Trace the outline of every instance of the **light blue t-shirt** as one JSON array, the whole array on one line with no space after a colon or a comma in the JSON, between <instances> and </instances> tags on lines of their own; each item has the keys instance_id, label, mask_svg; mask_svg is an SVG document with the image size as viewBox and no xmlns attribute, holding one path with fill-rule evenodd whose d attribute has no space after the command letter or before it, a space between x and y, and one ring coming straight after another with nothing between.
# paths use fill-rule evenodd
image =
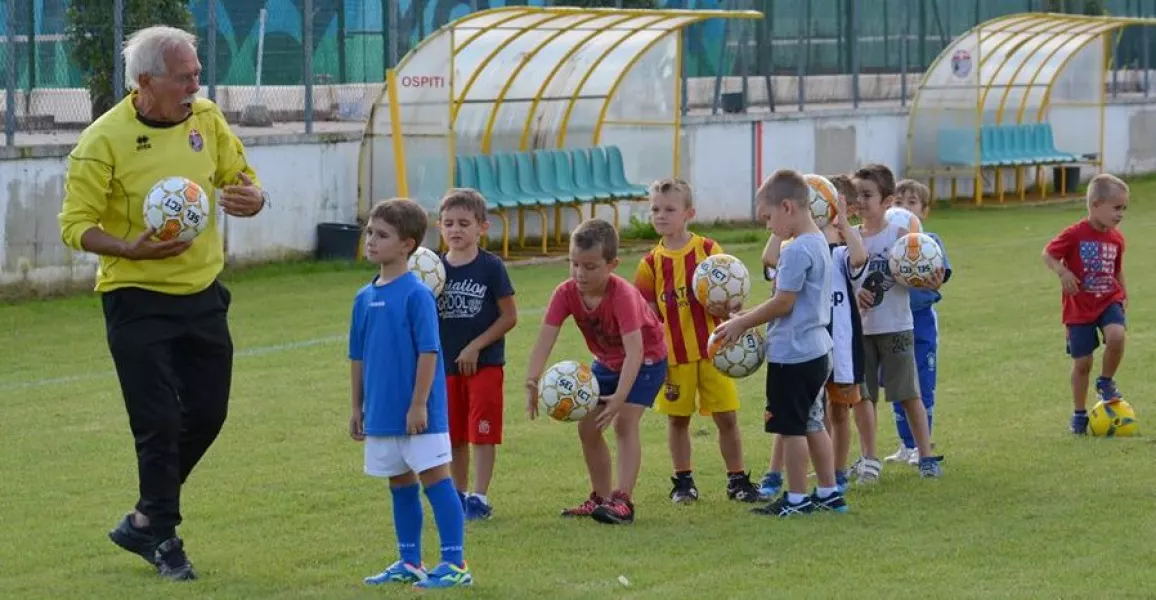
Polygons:
<instances>
[{"instance_id":1,"label":"light blue t-shirt","mask_svg":"<svg viewBox=\"0 0 1156 600\"><path fill-rule=\"evenodd\" d=\"M778 263L776 290L797 293L793 307L790 313L771 322L768 329L767 344L767 362L781 364L798 364L819 358L828 354L832 348L832 340L827 328L831 318L832 276L833 269L830 250L826 240L821 233L809 233L798 236L782 250Z\"/></svg>"},{"instance_id":2,"label":"light blue t-shirt","mask_svg":"<svg viewBox=\"0 0 1156 600\"><path fill-rule=\"evenodd\" d=\"M416 380L416 369L419 356L425 353L436 353L438 360L427 404L427 433L447 433L448 429L446 378L439 334L438 313L433 293L414 275L409 272L380 287L376 278L358 292L353 304L349 340L349 359L363 362L363 418L364 434L371 436L407 436L406 422Z\"/></svg>"}]
</instances>

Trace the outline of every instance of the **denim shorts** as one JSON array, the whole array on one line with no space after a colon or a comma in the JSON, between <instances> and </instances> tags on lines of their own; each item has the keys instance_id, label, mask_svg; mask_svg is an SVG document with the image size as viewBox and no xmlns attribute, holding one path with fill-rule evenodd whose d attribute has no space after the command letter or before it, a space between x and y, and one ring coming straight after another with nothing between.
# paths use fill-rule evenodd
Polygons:
<instances>
[{"instance_id":1,"label":"denim shorts","mask_svg":"<svg viewBox=\"0 0 1156 600\"><path fill-rule=\"evenodd\" d=\"M1113 303L1106 308L1096 321L1092 323L1067 326L1067 352L1073 358L1080 358L1090 355L1099 347L1101 340L1100 332L1107 326L1113 324L1126 325L1125 313L1121 303Z\"/></svg>"}]
</instances>

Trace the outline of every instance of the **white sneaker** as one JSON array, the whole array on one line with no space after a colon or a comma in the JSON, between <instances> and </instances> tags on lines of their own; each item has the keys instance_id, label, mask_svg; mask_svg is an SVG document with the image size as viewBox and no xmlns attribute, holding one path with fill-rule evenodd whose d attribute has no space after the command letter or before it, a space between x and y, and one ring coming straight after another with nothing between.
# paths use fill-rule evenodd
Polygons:
<instances>
[{"instance_id":1,"label":"white sneaker","mask_svg":"<svg viewBox=\"0 0 1156 600\"><path fill-rule=\"evenodd\" d=\"M871 458L860 457L852 467L852 478L858 484L872 484L877 482L881 476L882 464L879 460Z\"/></svg>"},{"instance_id":2,"label":"white sneaker","mask_svg":"<svg viewBox=\"0 0 1156 600\"><path fill-rule=\"evenodd\" d=\"M883 459L886 462L907 462L913 464L918 464L918 450L914 448L907 448L901 444L897 451Z\"/></svg>"}]
</instances>

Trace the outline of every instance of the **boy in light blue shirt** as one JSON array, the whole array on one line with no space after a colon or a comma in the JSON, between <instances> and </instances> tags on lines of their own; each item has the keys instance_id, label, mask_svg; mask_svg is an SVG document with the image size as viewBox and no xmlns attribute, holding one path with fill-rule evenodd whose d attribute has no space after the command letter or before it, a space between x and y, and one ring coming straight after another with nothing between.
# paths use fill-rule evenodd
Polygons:
<instances>
[{"instance_id":1,"label":"boy in light blue shirt","mask_svg":"<svg viewBox=\"0 0 1156 600\"><path fill-rule=\"evenodd\" d=\"M450 474L451 452L444 367L439 336L438 313L433 294L407 267L408 259L425 235L429 219L423 207L408 199L391 199L379 203L372 208L366 230L365 257L381 267L377 276L357 293L352 310L349 343L352 389L349 428L352 439L364 442L364 469L367 475L388 479L393 502L393 513L400 558L383 572L365 579L366 584L403 583L419 588L470 586L473 580L464 560L464 511ZM419 483L431 503L441 542L441 563L431 571L424 570L421 557L422 509Z\"/></svg>"},{"instance_id":2,"label":"boy in light blue shirt","mask_svg":"<svg viewBox=\"0 0 1156 600\"><path fill-rule=\"evenodd\" d=\"M782 437L787 474L787 489L780 498L766 506L753 509L753 513L783 517L823 510L847 512L847 504L836 486L832 443L824 424L825 386L832 369L830 355L833 345L828 329L832 308L832 258L826 238L813 220L808 204L809 188L802 175L792 170L778 170L763 183L757 193L759 215L778 239L795 239L781 251L777 264L776 288L772 298L751 310L720 325L715 331L727 341L736 340L745 331L768 322L765 431ZM806 493L808 450L819 482L818 488L811 494Z\"/></svg>"}]
</instances>

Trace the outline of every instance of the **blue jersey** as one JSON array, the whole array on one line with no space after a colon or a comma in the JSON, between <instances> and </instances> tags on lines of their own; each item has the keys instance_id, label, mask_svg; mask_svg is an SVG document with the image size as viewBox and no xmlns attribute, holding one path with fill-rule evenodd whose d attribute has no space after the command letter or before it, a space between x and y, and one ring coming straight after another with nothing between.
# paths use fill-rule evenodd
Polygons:
<instances>
[{"instance_id":1,"label":"blue jersey","mask_svg":"<svg viewBox=\"0 0 1156 600\"><path fill-rule=\"evenodd\" d=\"M443 353L448 374L457 375L457 365L455 361L465 347L492 326L500 316L497 300L514 295L514 290L503 262L492 253L481 250L475 259L468 264L453 266L442 257L446 273L446 283L437 303ZM478 366L501 366L505 364L504 337L478 352Z\"/></svg>"},{"instance_id":2,"label":"blue jersey","mask_svg":"<svg viewBox=\"0 0 1156 600\"><path fill-rule=\"evenodd\" d=\"M406 419L415 386L418 359L421 354L432 353L437 355L438 361L427 404L427 433L448 433L447 398L443 359L441 354L436 304L432 292L412 273L407 273L383 285L377 285L377 278L358 292L353 305L349 341L349 359L363 362L363 416L364 434L372 436L407 436Z\"/></svg>"},{"instance_id":3,"label":"blue jersey","mask_svg":"<svg viewBox=\"0 0 1156 600\"><path fill-rule=\"evenodd\" d=\"M934 304L938 303L943 298L939 290L933 290L913 288L909 289L910 305L913 315L921 311L931 310ZM951 278L952 270L942 239L934 233L923 232L934 240L935 240L939 247L943 257L944 268L945 270L943 283L945 283ZM925 323L927 319L925 315L924 319Z\"/></svg>"}]
</instances>

